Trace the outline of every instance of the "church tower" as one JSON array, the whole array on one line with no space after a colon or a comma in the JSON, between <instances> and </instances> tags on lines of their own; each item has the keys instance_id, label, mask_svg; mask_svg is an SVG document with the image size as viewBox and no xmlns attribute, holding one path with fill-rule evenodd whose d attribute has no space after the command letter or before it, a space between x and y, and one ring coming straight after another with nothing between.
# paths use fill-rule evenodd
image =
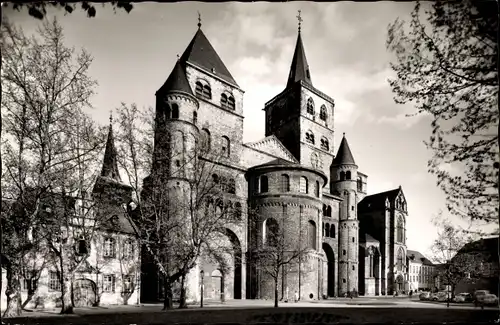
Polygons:
<instances>
[{"instance_id":1,"label":"church tower","mask_svg":"<svg viewBox=\"0 0 500 325\"><path fill-rule=\"evenodd\" d=\"M330 186L331 194L337 195L343 199L340 205L339 236L339 263L338 267L339 277L339 296L349 291L358 290L358 270L359 222L357 216L357 207L360 199L357 193L357 177L358 167L355 162L347 141L344 134L337 153L330 167L330 177L331 181Z\"/></svg>"},{"instance_id":2,"label":"church tower","mask_svg":"<svg viewBox=\"0 0 500 325\"><path fill-rule=\"evenodd\" d=\"M313 86L311 74L304 48L301 32L301 19L299 11L299 30L287 83L284 91L266 103L264 109L266 118L265 135L275 135L302 165L320 170L328 175L333 156L334 124L334 100ZM324 190L328 192L328 183Z\"/></svg>"}]
</instances>

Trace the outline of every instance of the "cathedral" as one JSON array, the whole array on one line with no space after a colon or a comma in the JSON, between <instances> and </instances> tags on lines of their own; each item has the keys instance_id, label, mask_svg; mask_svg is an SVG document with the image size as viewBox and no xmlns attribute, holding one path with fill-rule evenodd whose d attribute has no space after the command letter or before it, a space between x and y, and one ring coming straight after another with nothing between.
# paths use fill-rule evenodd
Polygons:
<instances>
[{"instance_id":1,"label":"cathedral","mask_svg":"<svg viewBox=\"0 0 500 325\"><path fill-rule=\"evenodd\" d=\"M201 260L192 271L187 283L189 300L199 301L202 293L204 299L219 299L223 295L225 299L274 299L274 288L270 280L248 261L252 252L260 246L276 214L284 214L296 230L296 240L309 244L307 254L298 263L298 267L285 274L280 282L279 299L286 300L286 295L298 294L300 301L314 300L343 296L351 291L364 295L389 295L404 290L407 279L406 232L407 204L401 187L382 193L367 196L368 176L360 171L348 143L347 136L343 134L338 148L334 148L335 100L314 86L300 31L300 25L286 85L283 91L265 103L265 138L251 143L243 143L243 97L244 93L211 44L198 23L198 29L166 80L156 93L156 133L152 175L144 180L145 188L152 177L157 178L160 147L179 151L182 157L200 143L209 150L222 152L222 158L215 162L217 173L212 177L228 180L229 185L224 194L224 201L234 206L240 215L240 223L228 226L224 233L233 248L230 272L220 272L217 263ZM141 302L160 301L164 295L159 274L153 263L144 256L142 261ZM249 227L248 212L250 208L260 210L259 227ZM182 177L177 176L165 177L165 186L184 187ZM168 169L183 166L185 162L169 161ZM200 284L203 276L203 291Z\"/></svg>"}]
</instances>

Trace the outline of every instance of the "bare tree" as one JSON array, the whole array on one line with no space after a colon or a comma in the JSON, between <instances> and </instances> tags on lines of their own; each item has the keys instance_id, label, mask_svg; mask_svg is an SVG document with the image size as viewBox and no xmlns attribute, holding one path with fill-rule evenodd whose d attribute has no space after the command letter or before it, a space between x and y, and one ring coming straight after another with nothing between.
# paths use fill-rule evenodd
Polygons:
<instances>
[{"instance_id":1,"label":"bare tree","mask_svg":"<svg viewBox=\"0 0 500 325\"><path fill-rule=\"evenodd\" d=\"M172 309L173 289L174 282L181 281L181 308L185 307L185 278L196 265L203 254L210 254L211 258L220 261L224 260L225 249L212 240L221 234L223 228L241 222L241 210L236 211L225 197L226 193L234 193L236 174L225 177L220 170L219 164L227 153L214 150L208 151L206 146L199 144L194 134L190 139L190 149L183 152L178 151L174 144L156 148L156 157L164 157L163 161L153 161L153 146L151 141L155 135L166 140L170 136L165 128L156 132L156 122L149 119L141 119L141 112L133 105L129 108L122 106L118 119L121 126L121 133L117 136L122 168L131 181L139 205L134 214L134 219L140 226L142 243L164 279L165 300L164 309ZM175 176L180 187L165 185ZM152 170L154 174L144 179L144 184L140 184L140 175L149 174ZM173 168L169 167L174 160L180 162ZM145 130L139 130L141 124Z\"/></svg>"},{"instance_id":2,"label":"bare tree","mask_svg":"<svg viewBox=\"0 0 500 325\"><path fill-rule=\"evenodd\" d=\"M310 250L310 246L302 241L298 240L299 234L295 223L291 220L289 215L283 214L273 215L270 219L262 215L257 208L253 208L249 214L250 218L249 224L253 232L262 236L257 236L257 247L253 249L249 263L255 265L256 269L272 279L274 286L274 307L277 308L279 299L279 288L280 280L284 280L288 269L295 267L304 257ZM264 227L261 226L264 221Z\"/></svg>"},{"instance_id":3,"label":"bare tree","mask_svg":"<svg viewBox=\"0 0 500 325\"><path fill-rule=\"evenodd\" d=\"M20 292L20 258L34 246L33 240L41 240L44 236L34 236L30 239L28 234L37 230L44 221L40 210L42 199L59 186L56 181L61 176L60 171L78 157L82 157L99 148L99 142L78 150L77 156L69 154L65 141L75 116L81 113L83 108L90 107L89 101L96 82L86 75L92 59L85 51L75 57L74 50L63 46L63 30L55 20L51 22L45 21L42 27L38 29L38 35L29 37L7 22L2 22L2 115L5 124L1 138L8 140L9 145L1 147L5 163L2 171L8 184L8 188L18 203L14 213L2 220L3 238L10 238L9 243L3 247L3 252L9 259L7 288L8 304L4 316L19 316L21 312Z\"/></svg>"},{"instance_id":4,"label":"bare tree","mask_svg":"<svg viewBox=\"0 0 500 325\"><path fill-rule=\"evenodd\" d=\"M449 212L464 218L492 224L498 222L499 206L499 188L498 95L498 7L495 1L436 1L431 4L416 2L409 25L399 19L389 26L387 44L387 49L395 55L395 62L391 66L398 76L389 81L398 104L410 103L416 106L417 114L426 114L432 117L432 134L427 145L434 155L428 162L429 172L436 175L438 184L446 194ZM429 4L428 11L420 8Z\"/></svg>"},{"instance_id":5,"label":"bare tree","mask_svg":"<svg viewBox=\"0 0 500 325\"><path fill-rule=\"evenodd\" d=\"M447 285L451 287L452 297L449 297L447 306L449 306L449 300L454 298L454 292L457 285L462 281L473 281L481 276L480 271L480 267L483 256L477 253L465 254L458 254L466 244L472 242L477 238L469 232L455 225L450 220L444 219L439 215L434 219L434 223L438 228L438 237L434 242L431 249L433 254L433 258L437 263L441 264L437 269L437 276Z\"/></svg>"}]
</instances>

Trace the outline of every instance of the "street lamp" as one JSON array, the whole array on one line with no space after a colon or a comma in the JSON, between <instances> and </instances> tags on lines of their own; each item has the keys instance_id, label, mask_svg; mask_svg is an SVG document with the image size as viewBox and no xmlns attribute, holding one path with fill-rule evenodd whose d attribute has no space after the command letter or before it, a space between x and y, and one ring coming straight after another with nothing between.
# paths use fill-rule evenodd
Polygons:
<instances>
[{"instance_id":1,"label":"street lamp","mask_svg":"<svg viewBox=\"0 0 500 325\"><path fill-rule=\"evenodd\" d=\"M204 272L202 269L200 273L201 277L201 295L200 304L200 308L203 308L203 304L204 288Z\"/></svg>"}]
</instances>

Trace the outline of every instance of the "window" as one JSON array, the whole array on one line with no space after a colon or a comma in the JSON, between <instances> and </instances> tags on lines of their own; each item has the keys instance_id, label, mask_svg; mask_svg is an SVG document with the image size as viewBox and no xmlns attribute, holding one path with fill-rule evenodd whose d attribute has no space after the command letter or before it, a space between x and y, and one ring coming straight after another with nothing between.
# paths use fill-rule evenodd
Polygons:
<instances>
[{"instance_id":1,"label":"window","mask_svg":"<svg viewBox=\"0 0 500 325\"><path fill-rule=\"evenodd\" d=\"M355 237L352 237L352 241L354 244L355 241Z\"/></svg>"},{"instance_id":2,"label":"window","mask_svg":"<svg viewBox=\"0 0 500 325\"><path fill-rule=\"evenodd\" d=\"M115 246L114 239L110 237L108 237L104 239L103 256L106 257L110 258L115 257Z\"/></svg>"},{"instance_id":3,"label":"window","mask_svg":"<svg viewBox=\"0 0 500 325\"><path fill-rule=\"evenodd\" d=\"M24 276L22 286L22 290L30 292L35 292L38 286L38 281L36 278L36 272L31 271L29 271L24 274Z\"/></svg>"},{"instance_id":4,"label":"window","mask_svg":"<svg viewBox=\"0 0 500 325\"><path fill-rule=\"evenodd\" d=\"M228 137L227 136L223 136L222 139L222 154L227 157L231 156L230 155L230 141Z\"/></svg>"},{"instance_id":5,"label":"window","mask_svg":"<svg viewBox=\"0 0 500 325\"><path fill-rule=\"evenodd\" d=\"M332 210L331 206L328 205L327 207L326 214L327 217L332 217Z\"/></svg>"},{"instance_id":6,"label":"window","mask_svg":"<svg viewBox=\"0 0 500 325\"><path fill-rule=\"evenodd\" d=\"M310 220L309 219L308 226L308 248L315 249L316 249L316 225L314 221Z\"/></svg>"},{"instance_id":7,"label":"window","mask_svg":"<svg viewBox=\"0 0 500 325\"><path fill-rule=\"evenodd\" d=\"M402 248L400 248L398 252L397 261L397 269L398 271L402 271L403 270L404 262L404 252Z\"/></svg>"},{"instance_id":8,"label":"window","mask_svg":"<svg viewBox=\"0 0 500 325\"><path fill-rule=\"evenodd\" d=\"M259 185L260 181L260 178L258 177L254 179L254 193L259 193L260 183Z\"/></svg>"},{"instance_id":9,"label":"window","mask_svg":"<svg viewBox=\"0 0 500 325\"><path fill-rule=\"evenodd\" d=\"M172 119L178 119L179 117L179 108L177 104L172 104Z\"/></svg>"},{"instance_id":10,"label":"window","mask_svg":"<svg viewBox=\"0 0 500 325\"><path fill-rule=\"evenodd\" d=\"M235 100L233 96L229 96L228 99L228 105L229 109L234 110L235 110Z\"/></svg>"},{"instance_id":11,"label":"window","mask_svg":"<svg viewBox=\"0 0 500 325\"><path fill-rule=\"evenodd\" d=\"M58 272L51 271L49 277L49 290L54 291L60 291L61 289L61 285L60 280L58 274Z\"/></svg>"},{"instance_id":12,"label":"window","mask_svg":"<svg viewBox=\"0 0 500 325\"><path fill-rule=\"evenodd\" d=\"M307 113L313 115L314 115L314 103L312 98L309 98L307 102Z\"/></svg>"},{"instance_id":13,"label":"window","mask_svg":"<svg viewBox=\"0 0 500 325\"><path fill-rule=\"evenodd\" d=\"M211 99L212 98L211 89L209 85L204 85L203 88L203 98L207 99Z\"/></svg>"},{"instance_id":14,"label":"window","mask_svg":"<svg viewBox=\"0 0 500 325\"><path fill-rule=\"evenodd\" d=\"M397 236L396 234L397 240L398 242L403 243L404 241L404 226L403 219L400 217L399 216L397 223Z\"/></svg>"},{"instance_id":15,"label":"window","mask_svg":"<svg viewBox=\"0 0 500 325\"><path fill-rule=\"evenodd\" d=\"M329 151L329 142L326 138L322 138L320 143L321 149L328 151Z\"/></svg>"},{"instance_id":16,"label":"window","mask_svg":"<svg viewBox=\"0 0 500 325\"><path fill-rule=\"evenodd\" d=\"M314 134L310 130L306 132L306 142L313 144L315 143Z\"/></svg>"},{"instance_id":17,"label":"window","mask_svg":"<svg viewBox=\"0 0 500 325\"><path fill-rule=\"evenodd\" d=\"M342 171L340 173L340 179L341 181L345 180L345 173L346 172Z\"/></svg>"},{"instance_id":18,"label":"window","mask_svg":"<svg viewBox=\"0 0 500 325\"><path fill-rule=\"evenodd\" d=\"M236 202L235 204L235 208L234 211L235 217L237 220L241 220L242 218L242 207L240 202Z\"/></svg>"},{"instance_id":19,"label":"window","mask_svg":"<svg viewBox=\"0 0 500 325\"><path fill-rule=\"evenodd\" d=\"M266 176L262 176L260 177L261 193L263 193L268 192L268 177Z\"/></svg>"},{"instance_id":20,"label":"window","mask_svg":"<svg viewBox=\"0 0 500 325\"><path fill-rule=\"evenodd\" d=\"M346 250L343 250L343 255L346 255Z\"/></svg>"},{"instance_id":21,"label":"window","mask_svg":"<svg viewBox=\"0 0 500 325\"><path fill-rule=\"evenodd\" d=\"M214 185L217 184L219 184L219 176L216 174L212 174L212 181Z\"/></svg>"},{"instance_id":22,"label":"window","mask_svg":"<svg viewBox=\"0 0 500 325\"><path fill-rule=\"evenodd\" d=\"M326 107L325 105L322 105L320 109L320 118L321 120L325 121L327 120Z\"/></svg>"},{"instance_id":23,"label":"window","mask_svg":"<svg viewBox=\"0 0 500 325\"><path fill-rule=\"evenodd\" d=\"M266 244L269 246L275 247L278 243L279 229L278 224L276 220L272 218L270 218L265 221L265 237L264 239Z\"/></svg>"},{"instance_id":24,"label":"window","mask_svg":"<svg viewBox=\"0 0 500 325\"><path fill-rule=\"evenodd\" d=\"M133 285L132 276L127 275L123 277L123 291L124 293L128 293L133 292Z\"/></svg>"},{"instance_id":25,"label":"window","mask_svg":"<svg viewBox=\"0 0 500 325\"><path fill-rule=\"evenodd\" d=\"M351 173L352 172L348 171L346 173L346 180L351 180Z\"/></svg>"},{"instance_id":26,"label":"window","mask_svg":"<svg viewBox=\"0 0 500 325\"><path fill-rule=\"evenodd\" d=\"M233 178L230 178L228 182L228 193L233 194L235 194L236 190L236 186L235 181Z\"/></svg>"},{"instance_id":27,"label":"window","mask_svg":"<svg viewBox=\"0 0 500 325\"><path fill-rule=\"evenodd\" d=\"M363 191L363 187L362 178L360 177L358 177L357 182L357 190L358 192L362 192Z\"/></svg>"},{"instance_id":28,"label":"window","mask_svg":"<svg viewBox=\"0 0 500 325\"><path fill-rule=\"evenodd\" d=\"M165 114L165 119L168 120L171 118L171 109L169 105L167 104L166 103Z\"/></svg>"},{"instance_id":29,"label":"window","mask_svg":"<svg viewBox=\"0 0 500 325\"><path fill-rule=\"evenodd\" d=\"M281 191L284 192L289 192L290 190L290 179L288 175L284 174L282 175L281 176Z\"/></svg>"},{"instance_id":30,"label":"window","mask_svg":"<svg viewBox=\"0 0 500 325\"><path fill-rule=\"evenodd\" d=\"M113 275L108 274L103 276L103 291L106 292L115 292L115 276Z\"/></svg>"},{"instance_id":31,"label":"window","mask_svg":"<svg viewBox=\"0 0 500 325\"><path fill-rule=\"evenodd\" d=\"M330 225L327 223L325 225L324 233L324 237L330 237L329 234Z\"/></svg>"},{"instance_id":32,"label":"window","mask_svg":"<svg viewBox=\"0 0 500 325\"><path fill-rule=\"evenodd\" d=\"M320 196L320 186L319 181L316 181L315 184L315 189L314 187L315 192L315 196L319 198Z\"/></svg>"},{"instance_id":33,"label":"window","mask_svg":"<svg viewBox=\"0 0 500 325\"><path fill-rule=\"evenodd\" d=\"M203 152L204 151L209 151L211 148L211 137L210 132L209 130L204 128L203 130L202 128L201 143Z\"/></svg>"},{"instance_id":34,"label":"window","mask_svg":"<svg viewBox=\"0 0 500 325\"><path fill-rule=\"evenodd\" d=\"M223 108L227 108L227 105L228 99L226 94L222 94L221 96L221 100L220 103Z\"/></svg>"},{"instance_id":35,"label":"window","mask_svg":"<svg viewBox=\"0 0 500 325\"><path fill-rule=\"evenodd\" d=\"M221 107L232 110L236 109L235 108L235 102L234 97L230 95L222 94L221 97Z\"/></svg>"},{"instance_id":36,"label":"window","mask_svg":"<svg viewBox=\"0 0 500 325\"><path fill-rule=\"evenodd\" d=\"M333 223L330 227L330 232L329 237L334 238L335 238L335 226Z\"/></svg>"},{"instance_id":37,"label":"window","mask_svg":"<svg viewBox=\"0 0 500 325\"><path fill-rule=\"evenodd\" d=\"M195 95L199 97L202 97L203 95L203 84L201 82L197 81L196 83L195 90Z\"/></svg>"},{"instance_id":38,"label":"window","mask_svg":"<svg viewBox=\"0 0 500 325\"><path fill-rule=\"evenodd\" d=\"M344 277L343 279L343 283L346 283L346 279Z\"/></svg>"},{"instance_id":39,"label":"window","mask_svg":"<svg viewBox=\"0 0 500 325\"><path fill-rule=\"evenodd\" d=\"M193 123L193 124L197 124L197 112L195 111L193 111L193 121L192 119Z\"/></svg>"},{"instance_id":40,"label":"window","mask_svg":"<svg viewBox=\"0 0 500 325\"><path fill-rule=\"evenodd\" d=\"M355 270L355 266L353 264L352 268L353 272Z\"/></svg>"},{"instance_id":41,"label":"window","mask_svg":"<svg viewBox=\"0 0 500 325\"><path fill-rule=\"evenodd\" d=\"M89 253L90 249L89 245L87 241L84 237L80 236L80 237L77 241L75 248L77 255L85 255Z\"/></svg>"},{"instance_id":42,"label":"window","mask_svg":"<svg viewBox=\"0 0 500 325\"><path fill-rule=\"evenodd\" d=\"M134 244L133 240L129 239L128 239L124 242L123 251L123 259L127 260L129 259L133 259L134 257Z\"/></svg>"},{"instance_id":43,"label":"window","mask_svg":"<svg viewBox=\"0 0 500 325\"><path fill-rule=\"evenodd\" d=\"M299 185L299 189L300 193L308 193L308 181L306 177L302 176L303 177L300 177Z\"/></svg>"}]
</instances>

